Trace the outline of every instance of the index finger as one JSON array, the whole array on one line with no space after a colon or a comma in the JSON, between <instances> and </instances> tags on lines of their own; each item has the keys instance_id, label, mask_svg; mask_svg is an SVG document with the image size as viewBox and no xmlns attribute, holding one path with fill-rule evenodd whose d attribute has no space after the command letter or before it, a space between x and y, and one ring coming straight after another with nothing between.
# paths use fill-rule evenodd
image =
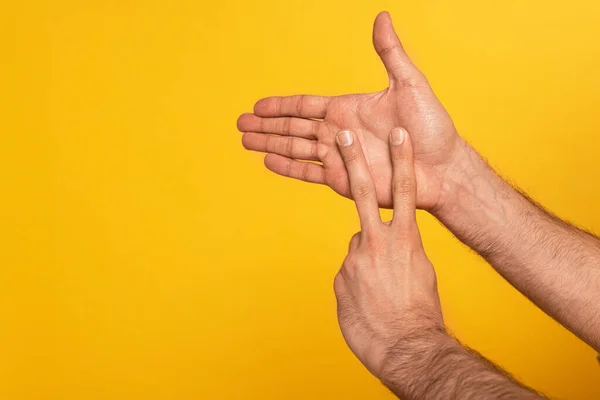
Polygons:
<instances>
[{"instance_id":1,"label":"index finger","mask_svg":"<svg viewBox=\"0 0 600 400\"><path fill-rule=\"evenodd\" d=\"M362 148L354 133L349 131L342 131L337 134L336 139L341 154L345 164L349 179L351 193L356 205L363 230L368 227L372 227L381 222L375 188Z\"/></svg>"}]
</instances>

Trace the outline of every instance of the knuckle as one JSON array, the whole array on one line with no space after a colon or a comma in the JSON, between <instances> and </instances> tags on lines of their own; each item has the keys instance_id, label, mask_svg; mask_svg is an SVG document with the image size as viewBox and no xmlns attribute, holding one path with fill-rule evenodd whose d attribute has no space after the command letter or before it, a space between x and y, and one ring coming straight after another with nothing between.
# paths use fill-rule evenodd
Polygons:
<instances>
[{"instance_id":1,"label":"knuckle","mask_svg":"<svg viewBox=\"0 0 600 400\"><path fill-rule=\"evenodd\" d=\"M305 100L305 95L299 95L297 100L296 107L296 111L297 115L302 115L305 105L306 98Z\"/></svg>"},{"instance_id":2,"label":"knuckle","mask_svg":"<svg viewBox=\"0 0 600 400\"><path fill-rule=\"evenodd\" d=\"M354 266L355 262L355 258L353 254L354 253L349 253L344 260L342 264L342 269L346 269L351 268Z\"/></svg>"},{"instance_id":3,"label":"knuckle","mask_svg":"<svg viewBox=\"0 0 600 400\"><path fill-rule=\"evenodd\" d=\"M353 253L349 253L345 259L342 265L342 270L349 272L353 271L357 264L357 258Z\"/></svg>"},{"instance_id":4,"label":"knuckle","mask_svg":"<svg viewBox=\"0 0 600 400\"><path fill-rule=\"evenodd\" d=\"M364 183L360 183L362 184L356 184L352 189L352 193L355 200L363 200L369 198L372 194L372 189L369 184Z\"/></svg>"},{"instance_id":5,"label":"knuckle","mask_svg":"<svg viewBox=\"0 0 600 400\"><path fill-rule=\"evenodd\" d=\"M393 185L393 194L398 195L404 195L402 196L408 195L412 193L414 189L414 184L412 179L410 178L398 178L400 179L395 179Z\"/></svg>"},{"instance_id":6,"label":"knuckle","mask_svg":"<svg viewBox=\"0 0 600 400\"><path fill-rule=\"evenodd\" d=\"M278 139L274 136L267 136L266 138L265 145L267 152L272 153L276 152L277 147L277 143L276 139Z\"/></svg>"},{"instance_id":7,"label":"knuckle","mask_svg":"<svg viewBox=\"0 0 600 400\"><path fill-rule=\"evenodd\" d=\"M340 270L335 276L333 282L334 293L339 294L344 293L345 284L344 277Z\"/></svg>"},{"instance_id":8,"label":"knuckle","mask_svg":"<svg viewBox=\"0 0 600 400\"><path fill-rule=\"evenodd\" d=\"M288 142L282 138L278 137L274 137L272 138L273 142L273 148L274 152L278 154L285 155L288 148Z\"/></svg>"},{"instance_id":9,"label":"knuckle","mask_svg":"<svg viewBox=\"0 0 600 400\"><path fill-rule=\"evenodd\" d=\"M405 76L407 77L402 77L402 79L397 80L397 85L398 89L407 89L411 90L416 89L423 87L423 82L417 78L413 76Z\"/></svg>"},{"instance_id":10,"label":"knuckle","mask_svg":"<svg viewBox=\"0 0 600 400\"><path fill-rule=\"evenodd\" d=\"M284 171L283 175L291 177L292 169L292 161L288 159L284 167Z\"/></svg>"},{"instance_id":11,"label":"knuckle","mask_svg":"<svg viewBox=\"0 0 600 400\"><path fill-rule=\"evenodd\" d=\"M284 118L283 123L283 127L282 131L284 135L288 135L289 136L291 132L291 118Z\"/></svg>"},{"instance_id":12,"label":"knuckle","mask_svg":"<svg viewBox=\"0 0 600 400\"><path fill-rule=\"evenodd\" d=\"M293 156L295 149L295 144L293 139L289 138L287 138L287 139L285 142L285 149L286 153L285 154L289 156Z\"/></svg>"},{"instance_id":13,"label":"knuckle","mask_svg":"<svg viewBox=\"0 0 600 400\"><path fill-rule=\"evenodd\" d=\"M397 91L412 91L423 88L428 88L429 84L427 80L423 74L418 71L413 71L409 74L405 74L395 78L394 83L392 90Z\"/></svg>"},{"instance_id":14,"label":"knuckle","mask_svg":"<svg viewBox=\"0 0 600 400\"><path fill-rule=\"evenodd\" d=\"M302 163L302 168L300 172L300 179L303 181L308 181L309 175L309 168L310 164L306 162L304 163Z\"/></svg>"},{"instance_id":15,"label":"knuckle","mask_svg":"<svg viewBox=\"0 0 600 400\"><path fill-rule=\"evenodd\" d=\"M283 98L281 97L276 97L275 100L275 106L277 116L282 114L283 102Z\"/></svg>"},{"instance_id":16,"label":"knuckle","mask_svg":"<svg viewBox=\"0 0 600 400\"><path fill-rule=\"evenodd\" d=\"M381 56L384 56L400 49L400 45L397 43L392 43L394 44L382 45L384 46L378 45L376 49L377 53Z\"/></svg>"},{"instance_id":17,"label":"knuckle","mask_svg":"<svg viewBox=\"0 0 600 400\"><path fill-rule=\"evenodd\" d=\"M352 144L350 148L345 154L343 158L346 164L352 164L356 162L360 159L360 155L356 149L355 149Z\"/></svg>"},{"instance_id":18,"label":"knuckle","mask_svg":"<svg viewBox=\"0 0 600 400\"><path fill-rule=\"evenodd\" d=\"M361 236L361 232L356 232L351 238L349 244L349 249L351 250L358 246Z\"/></svg>"},{"instance_id":19,"label":"knuckle","mask_svg":"<svg viewBox=\"0 0 600 400\"><path fill-rule=\"evenodd\" d=\"M357 252L358 253L353 253L348 255L343 265L346 270L359 270L368 267L371 263L370 257L366 254L361 253Z\"/></svg>"},{"instance_id":20,"label":"knuckle","mask_svg":"<svg viewBox=\"0 0 600 400\"><path fill-rule=\"evenodd\" d=\"M403 152L401 144L400 146L396 145L392 146L391 156L393 161L405 161L406 157Z\"/></svg>"}]
</instances>

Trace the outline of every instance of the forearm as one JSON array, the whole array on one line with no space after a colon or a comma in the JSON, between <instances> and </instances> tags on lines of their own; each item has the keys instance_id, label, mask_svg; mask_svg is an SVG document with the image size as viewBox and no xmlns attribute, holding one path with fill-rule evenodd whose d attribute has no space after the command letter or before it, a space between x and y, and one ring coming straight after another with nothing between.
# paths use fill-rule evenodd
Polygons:
<instances>
[{"instance_id":1,"label":"forearm","mask_svg":"<svg viewBox=\"0 0 600 400\"><path fill-rule=\"evenodd\" d=\"M382 374L382 381L394 394L403 399L446 399L450 398L467 399L538 399L542 397L532 390L521 385L505 372L478 354L464 347L456 340L442 332L425 333L399 342L389 354L385 369Z\"/></svg>"},{"instance_id":2,"label":"forearm","mask_svg":"<svg viewBox=\"0 0 600 400\"><path fill-rule=\"evenodd\" d=\"M482 255L506 279L541 308L595 348L600 350L600 241L595 237L568 224L553 216L502 180L472 148L465 144L454 169L447 172L443 201L434 213L459 239Z\"/></svg>"}]
</instances>

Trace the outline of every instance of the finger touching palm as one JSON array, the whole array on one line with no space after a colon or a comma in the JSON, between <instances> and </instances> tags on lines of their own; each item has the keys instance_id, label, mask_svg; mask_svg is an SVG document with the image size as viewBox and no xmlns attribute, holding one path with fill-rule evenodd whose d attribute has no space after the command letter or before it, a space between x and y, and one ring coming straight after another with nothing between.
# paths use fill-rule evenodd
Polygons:
<instances>
[{"instance_id":1,"label":"finger touching palm","mask_svg":"<svg viewBox=\"0 0 600 400\"><path fill-rule=\"evenodd\" d=\"M389 154L388 135L392 128L400 126L413 133L414 158L417 181L417 207L427 209L435 207L441 193L443 175L452 161L460 140L449 116L436 97L424 76L411 62L404 50L394 30L389 14L384 11L376 17L373 32L373 44L387 71L390 81L389 87L379 92L367 94L354 94L331 97L326 96L298 95L283 97L271 97L260 100L254 105L254 113L242 114L238 120L238 129L243 132L242 143L246 149L268 153L264 163L268 169L278 174L314 183L325 184L341 195L351 198L347 172L334 140L339 130L350 130L355 132L363 148L376 189L379 206L390 208L392 204L391 182L392 178L392 167Z\"/></svg>"}]
</instances>

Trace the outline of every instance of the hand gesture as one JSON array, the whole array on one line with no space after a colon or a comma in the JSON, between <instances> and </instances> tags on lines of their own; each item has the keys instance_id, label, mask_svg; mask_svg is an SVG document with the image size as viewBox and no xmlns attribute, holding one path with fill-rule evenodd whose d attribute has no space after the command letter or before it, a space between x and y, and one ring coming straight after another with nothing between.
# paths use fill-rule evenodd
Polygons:
<instances>
[{"instance_id":1,"label":"hand gesture","mask_svg":"<svg viewBox=\"0 0 600 400\"><path fill-rule=\"evenodd\" d=\"M337 136L340 152L348 174L351 195L355 200L362 231L353 236L350 242L348 254L334 282L335 293L338 301L338 319L344 337L350 348L363 364L375 375L383 379L387 366L399 364L398 355L409 342L414 343L416 338L440 335L445 331L437 289L435 272L424 251L416 221L415 208L416 184L411 140L406 130L395 128L389 136L389 145L393 175L390 189L393 199L393 220L386 224L380 219L374 183L361 148L353 132L343 130Z\"/></svg>"},{"instance_id":2,"label":"hand gesture","mask_svg":"<svg viewBox=\"0 0 600 400\"><path fill-rule=\"evenodd\" d=\"M415 172L418 184L417 207L430 210L438 206L442 196L444 175L453 162L463 142L457 134L451 119L436 97L425 78L411 62L404 50L394 30L389 14L384 12L376 17L373 32L373 44L389 75L389 87L377 93L344 95L335 97L300 95L285 97L270 97L256 102L253 114L243 114L238 120L238 129L244 133L242 141L246 149L269 153L265 158L265 166L275 173L309 182L325 184L343 196L351 197L348 175L335 144L335 134L344 128L353 131L364 150L366 161L373 177L378 204L382 207L392 208L392 195L391 188L392 170L389 157L388 134L393 127L401 125L413 133Z\"/></svg>"}]
</instances>

